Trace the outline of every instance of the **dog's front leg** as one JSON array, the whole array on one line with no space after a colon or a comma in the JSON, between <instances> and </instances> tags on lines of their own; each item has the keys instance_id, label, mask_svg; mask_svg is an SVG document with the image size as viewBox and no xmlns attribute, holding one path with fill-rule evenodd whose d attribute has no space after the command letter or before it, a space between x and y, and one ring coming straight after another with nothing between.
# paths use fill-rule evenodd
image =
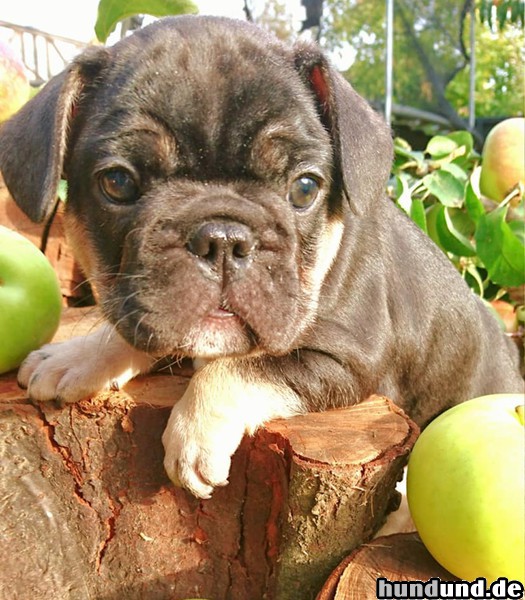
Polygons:
<instances>
[{"instance_id":1,"label":"dog's front leg","mask_svg":"<svg viewBox=\"0 0 525 600\"><path fill-rule=\"evenodd\" d=\"M56 400L62 403L71 403L103 390L118 389L137 374L149 371L155 362L153 358L127 344L109 323L89 335L74 338L60 343L48 344L28 356L19 369L18 380L20 386L28 389L29 398L38 401Z\"/></svg>"},{"instance_id":2,"label":"dog's front leg","mask_svg":"<svg viewBox=\"0 0 525 600\"><path fill-rule=\"evenodd\" d=\"M289 387L267 380L261 372L252 368L249 360L218 359L199 369L193 377L184 395L173 409L163 436L165 455L164 465L168 475L173 482L184 487L200 498L210 498L214 488L227 483L231 458L245 433L251 434L264 422L276 417L288 417L305 411L300 399Z\"/></svg>"}]
</instances>

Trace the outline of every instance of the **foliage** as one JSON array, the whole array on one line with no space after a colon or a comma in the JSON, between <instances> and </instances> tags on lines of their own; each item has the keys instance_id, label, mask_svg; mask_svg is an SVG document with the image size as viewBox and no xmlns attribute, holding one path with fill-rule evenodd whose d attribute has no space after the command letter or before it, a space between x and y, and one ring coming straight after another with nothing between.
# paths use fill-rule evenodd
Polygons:
<instances>
[{"instance_id":1,"label":"foliage","mask_svg":"<svg viewBox=\"0 0 525 600\"><path fill-rule=\"evenodd\" d=\"M477 4L479 9L480 20L485 23L493 30L497 27L501 29L510 23L524 27L525 0L478 0Z\"/></svg>"},{"instance_id":2,"label":"foliage","mask_svg":"<svg viewBox=\"0 0 525 600\"><path fill-rule=\"evenodd\" d=\"M287 10L286 2L283 0L265 0L264 8L259 14L255 15L253 9L251 12L254 22L265 29L273 32L280 40L289 40L294 37L293 24L293 20L291 15Z\"/></svg>"},{"instance_id":3,"label":"foliage","mask_svg":"<svg viewBox=\"0 0 525 600\"><path fill-rule=\"evenodd\" d=\"M476 113L477 117L498 116L519 116L524 114L524 97L522 92L525 88L524 71L524 32L519 26L508 23L503 31L493 31L484 26L478 26L476 31L475 44L476 63L475 86ZM468 113L467 103L469 84L469 69L464 69L449 84L446 89L446 96L461 116L466 117ZM465 31L470 30L466 26Z\"/></svg>"},{"instance_id":4,"label":"foliage","mask_svg":"<svg viewBox=\"0 0 525 600\"><path fill-rule=\"evenodd\" d=\"M468 33L469 3L465 0L443 0L438 3L430 3L426 0L396 0L394 10L394 102L445 115L457 130L467 126L463 119L466 115L469 95L469 52ZM328 50L344 49L355 54L354 62L345 75L359 92L373 102L383 102L385 94L385 0L325 0L324 27L324 43ZM523 28L509 21L503 29L491 31L488 26L478 20L476 26L477 89L476 96L480 101L476 109L479 116L523 115L523 106L520 102L523 85Z\"/></svg>"},{"instance_id":5,"label":"foliage","mask_svg":"<svg viewBox=\"0 0 525 600\"><path fill-rule=\"evenodd\" d=\"M498 205L483 197L479 191L480 156L475 152L472 135L465 131L458 131L445 136L438 135L432 138L423 152L415 151L403 140L396 139L396 153L393 174L389 187L390 195L433 240L448 256L473 290L484 299L491 300L503 297L509 289L525 284L525 210L523 197L518 203L512 194Z\"/></svg>"},{"instance_id":6,"label":"foliage","mask_svg":"<svg viewBox=\"0 0 525 600\"><path fill-rule=\"evenodd\" d=\"M429 77L422 53L431 61L436 77L444 85L465 65L466 59L459 46L459 30L461 18L461 4L456 0L442 0L438 12L425 0L399 0L395 3L394 18L394 59L395 65L394 94L398 102L405 102L426 110L435 109L437 101L434 83ZM371 100L382 100L384 96L385 16L385 0L372 0L365 2L354 0L327 0L327 8L325 34L326 43L329 48L337 47L347 42L355 51L355 61L348 74L361 93Z\"/></svg>"},{"instance_id":7,"label":"foliage","mask_svg":"<svg viewBox=\"0 0 525 600\"><path fill-rule=\"evenodd\" d=\"M198 12L196 5L190 0L100 0L98 7L98 14L95 26L95 30L98 40L104 43L115 28L116 24L123 19L140 14L147 14L158 17L163 16Z\"/></svg>"}]
</instances>

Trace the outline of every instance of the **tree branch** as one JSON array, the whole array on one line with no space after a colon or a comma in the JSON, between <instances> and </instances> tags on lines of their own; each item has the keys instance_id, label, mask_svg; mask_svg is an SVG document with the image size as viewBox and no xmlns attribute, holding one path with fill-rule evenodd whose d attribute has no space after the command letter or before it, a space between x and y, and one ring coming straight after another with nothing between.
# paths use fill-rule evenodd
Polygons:
<instances>
[{"instance_id":1,"label":"tree branch","mask_svg":"<svg viewBox=\"0 0 525 600\"><path fill-rule=\"evenodd\" d=\"M251 9L248 3L248 0L244 0L244 4L243 9L246 16L246 20L249 22L254 22L253 14Z\"/></svg>"},{"instance_id":2,"label":"tree branch","mask_svg":"<svg viewBox=\"0 0 525 600\"><path fill-rule=\"evenodd\" d=\"M481 142L481 137L477 131L470 128L467 122L461 118L445 96L446 80L437 72L422 45L413 30L411 20L408 19L402 0L397 0L396 9L402 21L404 30L411 42L418 58L435 93L438 106L441 112L450 122L454 127L470 131L475 138L477 142Z\"/></svg>"}]
</instances>

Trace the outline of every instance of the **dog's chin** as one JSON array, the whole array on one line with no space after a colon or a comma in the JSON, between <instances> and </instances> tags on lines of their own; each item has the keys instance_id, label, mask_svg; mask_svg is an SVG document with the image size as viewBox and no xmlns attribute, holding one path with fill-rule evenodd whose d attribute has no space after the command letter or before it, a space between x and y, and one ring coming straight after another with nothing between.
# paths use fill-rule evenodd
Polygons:
<instances>
[{"instance_id":1,"label":"dog's chin","mask_svg":"<svg viewBox=\"0 0 525 600\"><path fill-rule=\"evenodd\" d=\"M251 354L256 347L253 333L238 315L222 309L216 309L208 314L203 320L193 326L184 337L181 346L185 354L195 358L204 358L209 359L221 357L245 355Z\"/></svg>"},{"instance_id":2,"label":"dog's chin","mask_svg":"<svg viewBox=\"0 0 525 600\"><path fill-rule=\"evenodd\" d=\"M259 342L254 332L243 320L239 315L221 308L216 308L190 323L181 324L174 326L168 317L162 318L158 316L154 317L150 314L140 317L136 321L132 318L111 319L120 335L132 346L138 349L158 358L169 355L175 354L192 358L202 358L209 359L234 356L246 356L257 352Z\"/></svg>"}]
</instances>

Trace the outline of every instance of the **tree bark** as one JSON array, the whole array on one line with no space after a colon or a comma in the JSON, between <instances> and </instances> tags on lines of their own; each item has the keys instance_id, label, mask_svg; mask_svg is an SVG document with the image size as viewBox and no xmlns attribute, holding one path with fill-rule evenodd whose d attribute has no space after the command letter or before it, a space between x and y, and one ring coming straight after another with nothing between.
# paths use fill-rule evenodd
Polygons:
<instances>
[{"instance_id":1,"label":"tree bark","mask_svg":"<svg viewBox=\"0 0 525 600\"><path fill-rule=\"evenodd\" d=\"M0 377L0 453L1 543L0 597L19 600L37 597L58 600L181 600L185 598L313 600L334 567L355 548L372 537L393 505L394 487L417 435L417 427L388 399L376 396L352 408L270 422L253 437L246 437L233 459L229 485L216 490L211 500L201 501L171 484L164 473L161 437L171 406L183 393L189 379L182 375L154 375L134 380L121 392L105 393L62 409L49 404L32 405L17 387L13 375ZM71 318L69 312L59 338L92 326L89 317Z\"/></svg>"}]
</instances>

